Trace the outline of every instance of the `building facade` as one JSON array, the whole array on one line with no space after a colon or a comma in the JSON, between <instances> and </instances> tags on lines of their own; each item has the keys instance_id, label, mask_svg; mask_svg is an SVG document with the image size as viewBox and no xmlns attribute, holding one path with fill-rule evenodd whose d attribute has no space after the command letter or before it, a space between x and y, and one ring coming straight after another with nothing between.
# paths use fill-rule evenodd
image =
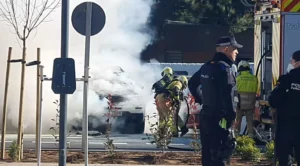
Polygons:
<instances>
[{"instance_id":1,"label":"building facade","mask_svg":"<svg viewBox=\"0 0 300 166\"><path fill-rule=\"evenodd\" d=\"M188 24L180 22L171 22L165 22L160 39L155 42L144 51L143 56L143 60L148 61L154 58L158 61L164 63L202 63L207 61L211 59L215 52L215 44L218 39L222 36L228 35L228 27L212 25L200 25ZM242 49L239 49L238 59L243 59L253 61L254 39L254 32L252 28L250 28L244 32L239 33L235 35L237 41L244 46Z\"/></svg>"}]
</instances>

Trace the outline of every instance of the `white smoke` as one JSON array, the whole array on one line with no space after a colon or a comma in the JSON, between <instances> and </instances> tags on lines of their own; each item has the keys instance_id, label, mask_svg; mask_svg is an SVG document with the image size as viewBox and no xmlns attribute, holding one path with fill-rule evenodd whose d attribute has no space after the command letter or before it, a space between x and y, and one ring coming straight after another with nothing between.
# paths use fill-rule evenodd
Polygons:
<instances>
[{"instance_id":1,"label":"white smoke","mask_svg":"<svg viewBox=\"0 0 300 166\"><path fill-rule=\"evenodd\" d=\"M91 37L90 76L91 76L89 89L88 108L90 114L103 113L106 102L99 100L98 93L105 93L127 95L135 94L140 97L132 97L131 104L142 104L154 99L150 94L151 86L159 75L159 72L145 66L140 63L140 54L145 47L152 42L152 34L147 32L147 22L150 15L152 0L132 0L128 1L118 0L93 0L104 9L106 16L106 23L104 28L98 35ZM28 40L27 55L27 62L36 60L36 48L41 47L41 59L42 63L45 67L44 74L51 78L52 73L53 59L60 56L60 25L61 9L57 8L48 18L49 22L45 22L39 26L37 30L33 32ZM26 74L24 102L24 133L35 133L36 71L36 67L26 67ZM19 64L11 64L8 106L9 110L8 117L9 125L7 129L16 132L18 121L19 93L21 68ZM8 26L6 22L0 22L0 29L2 33L0 40L1 42L0 49L1 53L0 60L1 65L0 76L1 81L0 86L4 88L6 58L8 47L13 47L13 59L21 59L21 51L12 28ZM82 77L84 69L84 50L85 38L75 31L70 22L70 38L69 57L75 58L77 78ZM43 97L43 129L45 133L49 131L49 127L53 126L52 118L55 118L55 104L52 102L59 98L59 95L54 95L51 89L50 82L44 82ZM68 120L82 117L82 82L78 82L76 92L68 97ZM70 0L70 12L82 1L78 0ZM125 72L120 77L114 73L119 65ZM0 104L2 108L3 95L3 91L0 91ZM21 13L21 9L17 12Z\"/></svg>"}]
</instances>

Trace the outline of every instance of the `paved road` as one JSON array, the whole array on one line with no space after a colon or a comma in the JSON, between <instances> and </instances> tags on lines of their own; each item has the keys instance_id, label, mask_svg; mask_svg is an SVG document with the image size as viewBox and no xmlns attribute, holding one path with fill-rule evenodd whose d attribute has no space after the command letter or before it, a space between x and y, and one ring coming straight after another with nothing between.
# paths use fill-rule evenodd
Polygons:
<instances>
[{"instance_id":1,"label":"paved road","mask_svg":"<svg viewBox=\"0 0 300 166\"><path fill-rule=\"evenodd\" d=\"M149 140L142 138L148 138L143 134L134 135L112 134L111 137L114 141L115 146L117 146L117 150L122 151L156 151L157 149L155 145L151 144ZM104 144L106 141L105 135L101 136L89 136L89 151L101 151L105 150ZM180 151L183 150L187 150L192 151L190 144L193 140L188 138L174 138L171 142L170 147ZM42 150L58 150L58 143L52 135L42 135ZM67 144L69 150L80 150L81 146L81 135L72 135L67 137ZM35 135L24 135L24 150L28 150L35 149ZM13 140L17 140L17 135L13 135L9 134L11 135L6 135L6 148L10 148L9 147L13 141Z\"/></svg>"}]
</instances>

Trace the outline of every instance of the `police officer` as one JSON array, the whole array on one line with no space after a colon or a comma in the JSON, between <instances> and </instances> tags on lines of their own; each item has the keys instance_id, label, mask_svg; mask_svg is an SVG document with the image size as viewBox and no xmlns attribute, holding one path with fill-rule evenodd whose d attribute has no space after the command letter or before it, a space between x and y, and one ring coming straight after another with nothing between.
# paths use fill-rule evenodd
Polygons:
<instances>
[{"instance_id":1,"label":"police officer","mask_svg":"<svg viewBox=\"0 0 300 166\"><path fill-rule=\"evenodd\" d=\"M204 64L199 71L194 74L189 81L188 86L191 93L194 97L196 102L203 105L200 114L199 124L200 126L200 136L202 147L202 166L224 166L226 162L231 156L231 154L234 149L234 139L228 139L229 133L229 129L234 121L236 116L236 115L233 109L232 96L231 97L232 88L235 84L235 79L232 70L232 65L235 60L238 53L238 48L242 48L243 46L237 43L234 37L226 36L219 39L216 44L216 53L212 60ZM201 88L202 98L200 97L199 88ZM225 125L223 124L225 119Z\"/></svg>"},{"instance_id":2,"label":"police officer","mask_svg":"<svg viewBox=\"0 0 300 166\"><path fill-rule=\"evenodd\" d=\"M287 74L280 76L277 82L277 85L271 93L269 99L269 103L271 107L276 109L277 117L277 129L275 137L276 155L279 162L279 166L284 166L291 165L289 157L294 148L295 152L295 157L299 166L300 158L300 109L299 105L300 93L300 50L293 53L288 69L290 69Z\"/></svg>"},{"instance_id":3,"label":"police officer","mask_svg":"<svg viewBox=\"0 0 300 166\"><path fill-rule=\"evenodd\" d=\"M241 61L238 65L238 71L240 74L236 79L237 83L238 99L238 106L236 110L236 116L237 126L238 133L240 133L242 117L245 115L246 117L247 126L248 136L252 138L254 137L253 121L253 117L256 99L256 94L258 85L258 81L257 77L251 74L250 71L250 66L248 62L246 61Z\"/></svg>"}]
</instances>

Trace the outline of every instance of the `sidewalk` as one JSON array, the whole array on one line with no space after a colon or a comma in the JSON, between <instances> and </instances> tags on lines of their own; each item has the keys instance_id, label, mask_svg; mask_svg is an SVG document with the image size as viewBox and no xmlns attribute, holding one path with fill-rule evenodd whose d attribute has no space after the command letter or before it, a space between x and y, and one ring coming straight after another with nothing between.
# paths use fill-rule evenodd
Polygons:
<instances>
[{"instance_id":1,"label":"sidewalk","mask_svg":"<svg viewBox=\"0 0 300 166\"><path fill-rule=\"evenodd\" d=\"M0 162L0 165L11 166L34 166L38 164L36 163L8 163ZM132 165L116 164L89 164L89 166L132 166ZM41 166L58 166L58 163L41 163ZM67 164L67 166L84 166L84 164ZM134 165L137 166L154 166L152 165ZM187 166L185 165L167 165L170 166ZM158 166L164 166L162 165L155 165Z\"/></svg>"}]
</instances>

